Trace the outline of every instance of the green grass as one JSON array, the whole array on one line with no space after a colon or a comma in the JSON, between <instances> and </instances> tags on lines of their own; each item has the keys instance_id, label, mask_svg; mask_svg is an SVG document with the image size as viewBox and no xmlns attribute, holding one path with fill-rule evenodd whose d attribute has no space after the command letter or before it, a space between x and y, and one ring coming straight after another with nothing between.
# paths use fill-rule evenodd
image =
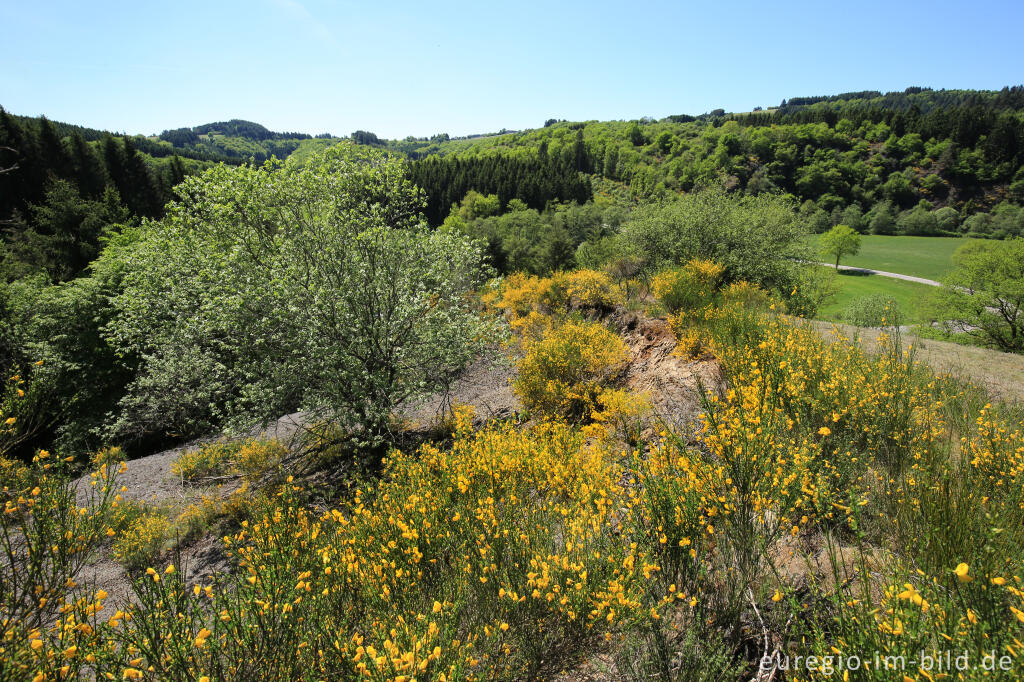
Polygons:
<instances>
[{"instance_id":1,"label":"green grass","mask_svg":"<svg viewBox=\"0 0 1024 682\"><path fill-rule=\"evenodd\" d=\"M971 240L964 238L901 236L863 235L860 252L855 256L843 258L840 264L922 277L935 280L939 280L952 269L951 256L956 249ZM816 249L819 235L812 235L808 240Z\"/></svg>"},{"instance_id":2,"label":"green grass","mask_svg":"<svg viewBox=\"0 0 1024 682\"><path fill-rule=\"evenodd\" d=\"M819 310L817 318L830 321L842 321L842 315L850 304L856 300L872 294L882 294L890 296L896 301L904 315L905 323L912 324L922 322L920 315L921 303L925 297L931 294L934 287L927 285L876 275L867 275L853 274L841 271L838 276L839 292Z\"/></svg>"}]
</instances>

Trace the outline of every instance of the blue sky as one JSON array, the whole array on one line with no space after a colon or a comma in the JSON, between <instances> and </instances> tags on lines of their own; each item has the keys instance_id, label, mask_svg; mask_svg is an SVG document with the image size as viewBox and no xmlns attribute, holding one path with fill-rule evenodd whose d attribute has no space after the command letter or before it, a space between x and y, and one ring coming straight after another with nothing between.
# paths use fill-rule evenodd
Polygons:
<instances>
[{"instance_id":1,"label":"blue sky","mask_svg":"<svg viewBox=\"0 0 1024 682\"><path fill-rule=\"evenodd\" d=\"M1019 48L1024 6L1019 0L839 2L519 2L515 3L333 2L326 0L180 0L174 3L0 0L0 104L13 113L35 115L115 131L147 134L231 118L255 120L275 130L346 135L359 128L391 138L447 132L453 135L535 127L552 117L574 120L624 119L777 105L782 98L866 89L901 90L908 86L990 89L1024 82L1024 52Z\"/></svg>"}]
</instances>

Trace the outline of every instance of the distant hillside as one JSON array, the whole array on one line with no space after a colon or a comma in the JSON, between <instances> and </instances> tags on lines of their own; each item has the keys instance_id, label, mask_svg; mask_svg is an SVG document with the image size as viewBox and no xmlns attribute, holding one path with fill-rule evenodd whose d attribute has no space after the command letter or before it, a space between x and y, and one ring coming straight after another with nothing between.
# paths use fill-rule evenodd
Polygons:
<instances>
[{"instance_id":1,"label":"distant hillside","mask_svg":"<svg viewBox=\"0 0 1024 682\"><path fill-rule=\"evenodd\" d=\"M525 159L556 159L604 181L623 184L635 200L649 200L714 184L743 193L783 192L802 202L801 214L816 232L843 221L861 230L885 234L970 234L978 236L1024 235L1024 212L1018 209L1024 198L1024 86L993 91L952 91L911 88L899 93L860 92L826 97L796 97L774 110L732 115L720 110L697 116L680 114L657 120L567 122L550 120L541 128L487 138L402 140L386 145L415 159L433 156L454 161L493 156ZM503 186L500 177L489 185ZM445 189L427 186L428 193Z\"/></svg>"},{"instance_id":2,"label":"distant hillside","mask_svg":"<svg viewBox=\"0 0 1024 682\"><path fill-rule=\"evenodd\" d=\"M990 108L1019 110L1024 108L1024 86L1008 86L998 91L970 90L935 90L924 87L909 87L902 91L883 93L876 91L866 91L843 93L837 95L810 97L796 97L784 100L778 108L778 113L787 114L817 105L821 109L830 109L841 112L854 107L875 107L900 111L909 111L916 108L922 115L937 109L953 109L965 106L983 105Z\"/></svg>"},{"instance_id":3,"label":"distant hillside","mask_svg":"<svg viewBox=\"0 0 1024 682\"><path fill-rule=\"evenodd\" d=\"M898 92L865 91L789 98L775 108L730 114L721 109L695 115L681 113L656 120L570 122L551 118L537 129L454 137L444 134L389 141L363 129L350 134L353 142L387 149L410 158L410 176L427 194L427 218L436 226L472 191L495 196L503 213L514 199L540 212L559 202L587 202L596 191L641 203L711 185L751 195L772 191L793 196L800 205L800 217L815 232L843 222L863 232L883 234L937 234L1000 237L1024 234L1024 85L996 90L934 90L915 86ZM110 207L123 206L130 217L159 216L179 180L214 163L262 162L271 157L302 159L343 139L326 133L275 132L256 122L236 119L168 130L154 136L130 136L39 118L0 113L0 169L17 166L0 177L0 221L7 223L7 262L12 248L34 263L52 263L71 256L36 253L40 235L65 244L69 238L57 234L121 214ZM93 226L87 249L71 260L78 264L95 250L99 232ZM90 207L88 220L75 212L74 196ZM30 250L20 236L41 229ZM60 269L62 278L77 273L77 265Z\"/></svg>"},{"instance_id":4,"label":"distant hillside","mask_svg":"<svg viewBox=\"0 0 1024 682\"><path fill-rule=\"evenodd\" d=\"M261 162L271 157L286 158L300 147L303 141L315 139L310 134L295 132L274 132L257 123L239 119L233 119L229 121L210 123L190 128L181 128L163 131L156 139L171 146L175 151L194 152L240 160L254 159ZM328 133L316 135L316 139L341 141Z\"/></svg>"}]
</instances>

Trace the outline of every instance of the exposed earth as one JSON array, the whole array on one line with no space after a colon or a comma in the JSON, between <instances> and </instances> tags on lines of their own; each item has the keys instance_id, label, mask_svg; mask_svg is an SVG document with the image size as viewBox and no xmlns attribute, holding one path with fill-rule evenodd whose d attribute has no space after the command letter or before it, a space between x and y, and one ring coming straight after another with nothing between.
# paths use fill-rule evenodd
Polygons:
<instances>
[{"instance_id":1,"label":"exposed earth","mask_svg":"<svg viewBox=\"0 0 1024 682\"><path fill-rule=\"evenodd\" d=\"M677 429L691 428L699 411L699 385L712 392L721 391L723 378L718 363L709 357L690 361L673 354L677 343L666 322L618 307L605 317L605 322L620 334L629 347L631 358L620 377L622 384L632 392L648 394L653 410L643 422L648 436L663 421ZM410 432L429 433L453 402L473 406L478 427L491 420L515 419L522 409L511 387L516 374L514 359L495 347L468 367L447 393L431 395L404 407L398 415ZM187 483L171 473L171 463L182 453L223 436L215 435L127 462L125 473L120 478L122 497L169 509L176 514L204 496L226 496L239 487L238 477L226 476L201 484ZM208 534L193 543L179 548L175 557L164 558L175 562L189 584L200 582L212 574L230 568L219 538ZM109 593L114 604L131 598L130 579L124 568L102 550L84 569L78 580ZM289 414L263 428L256 428L235 438L275 438L293 447L309 418L304 412ZM76 481L81 499L88 481L88 475Z\"/></svg>"}]
</instances>

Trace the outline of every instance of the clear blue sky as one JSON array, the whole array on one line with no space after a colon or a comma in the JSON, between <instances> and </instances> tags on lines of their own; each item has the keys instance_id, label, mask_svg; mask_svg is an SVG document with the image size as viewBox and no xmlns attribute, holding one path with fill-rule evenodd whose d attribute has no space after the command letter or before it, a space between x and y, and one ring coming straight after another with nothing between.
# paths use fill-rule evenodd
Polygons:
<instances>
[{"instance_id":1,"label":"clear blue sky","mask_svg":"<svg viewBox=\"0 0 1024 682\"><path fill-rule=\"evenodd\" d=\"M1019 0L821 2L517 2L513 3L333 2L326 0L179 0L173 3L0 0L0 104L13 113L35 115L115 131L150 134L166 129L234 118L254 120L275 130L344 135L361 128L391 138L447 132L453 135L540 126L550 116L573 120L624 119L777 105L782 98L866 89L901 90L908 86L990 89L1024 82L1024 53L1021 49L1024 3Z\"/></svg>"}]
</instances>

